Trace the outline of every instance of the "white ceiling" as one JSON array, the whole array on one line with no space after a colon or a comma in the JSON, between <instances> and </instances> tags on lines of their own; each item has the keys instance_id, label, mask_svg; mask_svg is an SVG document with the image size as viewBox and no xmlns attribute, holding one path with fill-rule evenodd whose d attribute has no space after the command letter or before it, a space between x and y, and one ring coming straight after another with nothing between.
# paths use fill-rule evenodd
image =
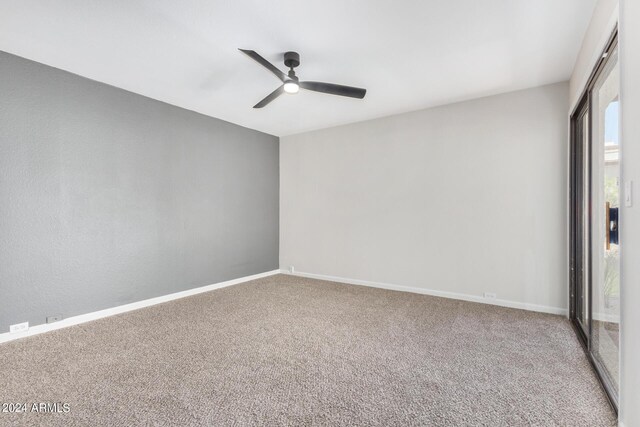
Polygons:
<instances>
[{"instance_id":1,"label":"white ceiling","mask_svg":"<svg viewBox=\"0 0 640 427\"><path fill-rule=\"evenodd\" d=\"M0 49L15 54L182 107L279 136L379 117L494 94L566 80L570 75L596 0L270 0L42 0L0 1ZM296 69L302 80L315 80L368 88L364 101L303 91L295 95L284 95L262 110L251 107L279 85L279 80L236 48L253 49L285 71L281 56L287 49L300 52L302 65Z\"/></svg>"}]
</instances>

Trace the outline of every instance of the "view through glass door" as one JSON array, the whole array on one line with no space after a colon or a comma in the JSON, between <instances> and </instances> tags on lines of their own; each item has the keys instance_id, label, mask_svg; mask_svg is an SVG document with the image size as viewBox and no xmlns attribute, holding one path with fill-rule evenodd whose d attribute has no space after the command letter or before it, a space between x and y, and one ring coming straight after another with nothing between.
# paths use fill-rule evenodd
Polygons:
<instances>
[{"instance_id":1,"label":"view through glass door","mask_svg":"<svg viewBox=\"0 0 640 427\"><path fill-rule=\"evenodd\" d=\"M620 243L618 239L618 217L620 196L619 103L619 75L617 41L614 35L596 68L583 98L572 117L571 160L571 196L570 200L571 236L570 248L571 310L570 317L593 365L613 405L617 407L619 380L620 269Z\"/></svg>"},{"instance_id":2,"label":"view through glass door","mask_svg":"<svg viewBox=\"0 0 640 427\"><path fill-rule=\"evenodd\" d=\"M618 217L620 194L620 153L618 141L619 115L619 72L616 47L609 54L604 68L596 81L592 91L591 108L593 112L592 129L592 201L593 205L592 236L592 338L592 350L596 359L601 365L607 378L617 390L618 386L619 366L620 279L620 270L618 232Z\"/></svg>"}]
</instances>

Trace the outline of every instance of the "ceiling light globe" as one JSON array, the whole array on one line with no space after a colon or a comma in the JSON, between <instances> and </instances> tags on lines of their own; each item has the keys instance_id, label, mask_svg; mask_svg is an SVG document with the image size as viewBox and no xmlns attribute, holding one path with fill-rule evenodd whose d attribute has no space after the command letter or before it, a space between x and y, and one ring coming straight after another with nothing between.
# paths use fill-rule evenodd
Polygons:
<instances>
[{"instance_id":1,"label":"ceiling light globe","mask_svg":"<svg viewBox=\"0 0 640 427\"><path fill-rule=\"evenodd\" d=\"M284 83L284 90L286 93L293 94L298 93L299 89L299 86L297 82L293 81L288 81Z\"/></svg>"}]
</instances>

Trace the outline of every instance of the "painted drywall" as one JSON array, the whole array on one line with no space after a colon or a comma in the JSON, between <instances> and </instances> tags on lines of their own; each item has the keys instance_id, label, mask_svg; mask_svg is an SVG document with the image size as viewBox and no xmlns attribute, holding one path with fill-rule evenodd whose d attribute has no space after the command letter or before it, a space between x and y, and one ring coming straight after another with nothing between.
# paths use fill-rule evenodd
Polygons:
<instances>
[{"instance_id":1,"label":"painted drywall","mask_svg":"<svg viewBox=\"0 0 640 427\"><path fill-rule=\"evenodd\" d=\"M567 306L566 260L566 161L568 82L552 85L369 121L280 138L280 265L284 270L294 265L295 271L476 296L482 296L484 292L495 293L498 299L565 310Z\"/></svg>"},{"instance_id":2,"label":"painted drywall","mask_svg":"<svg viewBox=\"0 0 640 427\"><path fill-rule=\"evenodd\" d=\"M621 144L622 176L623 182L632 181L632 207L622 207L620 220L621 264L621 357L620 420L627 427L640 426L640 309L640 265L638 261L640 257L640 188L640 104L640 29L640 3L636 0L621 0L619 38L621 85Z\"/></svg>"},{"instance_id":3,"label":"painted drywall","mask_svg":"<svg viewBox=\"0 0 640 427\"><path fill-rule=\"evenodd\" d=\"M440 1L338 0L304 1L296 0L258 1L187 0L183 1L147 0L123 2L117 0L0 1L0 49L144 95L280 136L383 116L561 81L569 75L596 0L468 0ZM301 65L295 70L301 79L351 85L369 89L365 99L359 100L325 95L305 90L294 96L282 96L264 109L252 111L251 107L278 87L280 80L236 49L254 49L285 72L283 53L289 49L301 53Z\"/></svg>"},{"instance_id":4,"label":"painted drywall","mask_svg":"<svg viewBox=\"0 0 640 427\"><path fill-rule=\"evenodd\" d=\"M589 24L584 36L581 47L572 72L569 85L570 87L570 102L571 110L576 105L587 84L588 79L604 48L607 41L616 27L618 20L618 0L598 0L596 4Z\"/></svg>"},{"instance_id":5,"label":"painted drywall","mask_svg":"<svg viewBox=\"0 0 640 427\"><path fill-rule=\"evenodd\" d=\"M8 332L10 324L29 321L31 325L44 323L47 316L59 314L69 317L278 268L278 138L172 106L5 53L0 53L0 254L0 332Z\"/></svg>"}]
</instances>

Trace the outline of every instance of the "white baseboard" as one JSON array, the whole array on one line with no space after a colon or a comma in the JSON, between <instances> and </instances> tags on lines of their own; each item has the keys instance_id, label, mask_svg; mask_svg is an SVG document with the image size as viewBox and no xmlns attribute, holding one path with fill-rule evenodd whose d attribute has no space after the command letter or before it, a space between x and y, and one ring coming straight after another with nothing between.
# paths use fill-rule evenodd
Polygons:
<instances>
[{"instance_id":1,"label":"white baseboard","mask_svg":"<svg viewBox=\"0 0 640 427\"><path fill-rule=\"evenodd\" d=\"M279 274L281 270L274 270L266 272L239 278L174 293L131 303L98 311L70 317L54 323L37 325L23 332L13 333L8 332L0 334L0 343L2 343L29 336L35 335L75 325L142 308L182 298L189 296L222 288L257 279Z\"/></svg>"},{"instance_id":2,"label":"white baseboard","mask_svg":"<svg viewBox=\"0 0 640 427\"><path fill-rule=\"evenodd\" d=\"M506 307L538 312L567 316L568 312L566 308L548 306L518 302L498 299L487 299L480 296L414 287L384 283L355 279L345 278L312 273L298 272L292 273L284 268L279 271L283 274L311 278L328 281L386 289L391 290L421 294L460 300Z\"/></svg>"},{"instance_id":3,"label":"white baseboard","mask_svg":"<svg viewBox=\"0 0 640 427\"><path fill-rule=\"evenodd\" d=\"M429 295L467 301L553 314L567 315L567 310L563 308L524 303L498 299L488 300L479 296L414 287L340 277L318 274L299 272L293 274L284 269L266 272L187 290L98 311L67 318L55 323L36 325L23 332L13 333L0 333L0 344L17 339L67 327L146 307L229 286L281 273L291 275L335 282Z\"/></svg>"}]
</instances>

